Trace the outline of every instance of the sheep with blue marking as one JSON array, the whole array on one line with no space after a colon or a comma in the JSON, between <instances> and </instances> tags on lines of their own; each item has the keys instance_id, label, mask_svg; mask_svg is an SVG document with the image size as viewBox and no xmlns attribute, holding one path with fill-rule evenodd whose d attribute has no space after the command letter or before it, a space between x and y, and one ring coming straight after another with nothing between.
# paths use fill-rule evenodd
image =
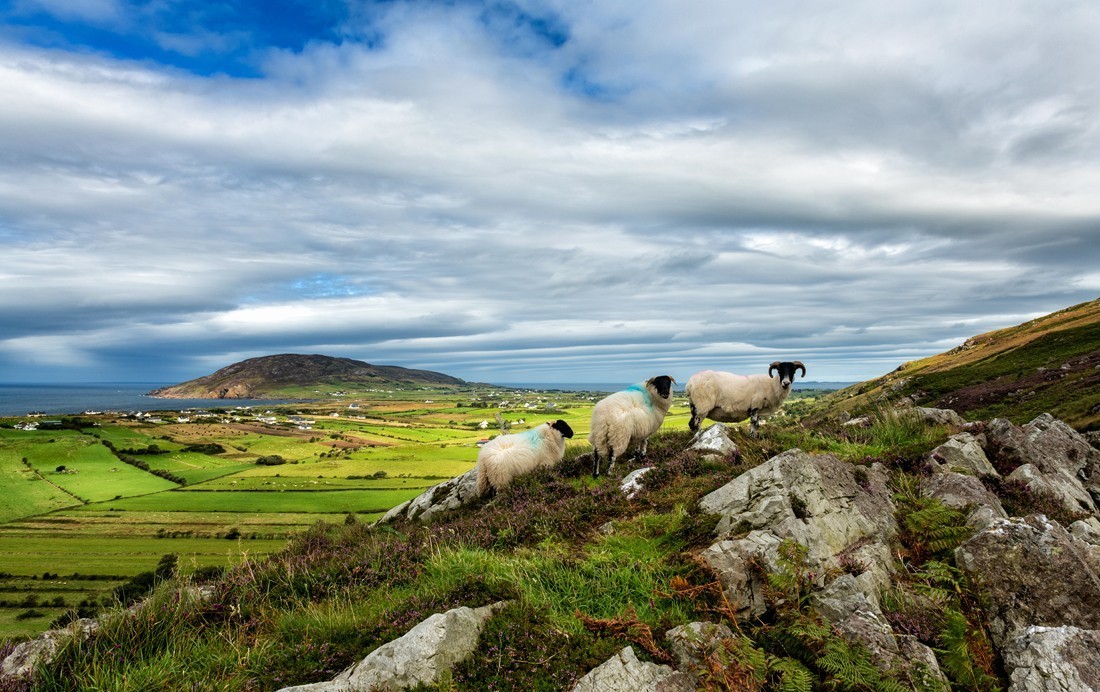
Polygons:
<instances>
[{"instance_id":1,"label":"sheep with blue marking","mask_svg":"<svg viewBox=\"0 0 1100 692\"><path fill-rule=\"evenodd\" d=\"M495 493L510 484L516 477L539 468L553 466L561 462L565 451L565 440L575 433L563 419L539 425L525 432L501 435L486 443L479 451L477 463L477 491L479 496Z\"/></svg>"},{"instance_id":2,"label":"sheep with blue marking","mask_svg":"<svg viewBox=\"0 0 1100 692\"><path fill-rule=\"evenodd\" d=\"M719 422L738 422L747 418L751 420L750 433L754 438L758 433L760 418L777 412L789 395L797 370L805 377L806 369L800 361L786 362L775 361L769 367L768 374L740 375L719 371L705 370L695 374L686 383L685 390L691 410L689 427L692 432L697 432L702 421L707 418Z\"/></svg>"},{"instance_id":3,"label":"sheep with blue marking","mask_svg":"<svg viewBox=\"0 0 1100 692\"><path fill-rule=\"evenodd\" d=\"M638 458L645 456L648 438L659 429L672 402L671 392L674 379L663 374L610 395L599 401L593 409L589 439L593 447L594 464L593 477L599 477L601 469L601 459L608 459L607 474L612 472L615 462L630 449L634 449Z\"/></svg>"}]
</instances>

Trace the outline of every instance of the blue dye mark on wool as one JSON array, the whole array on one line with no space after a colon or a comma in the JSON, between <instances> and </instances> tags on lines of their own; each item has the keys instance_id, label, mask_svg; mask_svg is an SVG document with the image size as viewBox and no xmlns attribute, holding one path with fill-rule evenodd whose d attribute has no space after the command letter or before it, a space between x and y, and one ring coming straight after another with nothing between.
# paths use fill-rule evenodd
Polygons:
<instances>
[{"instance_id":1,"label":"blue dye mark on wool","mask_svg":"<svg viewBox=\"0 0 1100 692\"><path fill-rule=\"evenodd\" d=\"M643 404L648 407L652 407L653 405L651 394L645 386L640 384L635 384L628 387L625 391L640 398Z\"/></svg>"},{"instance_id":2,"label":"blue dye mark on wool","mask_svg":"<svg viewBox=\"0 0 1100 692\"><path fill-rule=\"evenodd\" d=\"M542 442L542 436L537 426L520 434L524 442L530 446L539 446Z\"/></svg>"}]
</instances>

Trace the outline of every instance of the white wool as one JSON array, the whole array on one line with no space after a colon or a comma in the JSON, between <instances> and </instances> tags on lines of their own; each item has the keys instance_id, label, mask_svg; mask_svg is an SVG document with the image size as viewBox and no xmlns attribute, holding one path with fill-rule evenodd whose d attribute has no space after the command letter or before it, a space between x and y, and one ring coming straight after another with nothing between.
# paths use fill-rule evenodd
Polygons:
<instances>
[{"instance_id":1,"label":"white wool","mask_svg":"<svg viewBox=\"0 0 1100 692\"><path fill-rule=\"evenodd\" d=\"M610 459L608 474L613 469L615 461L633 447L641 454L645 453L648 438L659 429L671 404L672 397L662 398L653 384L647 382L610 395L599 401L593 410L589 439L596 455L596 475L598 475L600 459Z\"/></svg>"},{"instance_id":2,"label":"white wool","mask_svg":"<svg viewBox=\"0 0 1100 692\"><path fill-rule=\"evenodd\" d=\"M685 391L693 410L693 430L705 418L720 422L738 422L753 416L753 428L755 432L758 417L770 415L780 409L793 387L784 388L779 378L763 374L743 375L711 370L704 370L693 375L686 384Z\"/></svg>"},{"instance_id":3,"label":"white wool","mask_svg":"<svg viewBox=\"0 0 1100 692\"><path fill-rule=\"evenodd\" d=\"M498 491L510 484L516 477L541 467L552 466L562 461L565 449L565 437L549 423L545 423L525 432L498 436L484 445L479 451L477 464L478 494L483 495L491 488Z\"/></svg>"}]
</instances>

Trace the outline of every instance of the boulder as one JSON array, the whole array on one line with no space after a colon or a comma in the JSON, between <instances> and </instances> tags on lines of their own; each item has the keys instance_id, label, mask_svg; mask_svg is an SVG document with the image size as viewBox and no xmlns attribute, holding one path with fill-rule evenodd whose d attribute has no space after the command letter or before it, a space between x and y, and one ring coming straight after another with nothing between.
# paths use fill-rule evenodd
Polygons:
<instances>
[{"instance_id":1,"label":"boulder","mask_svg":"<svg viewBox=\"0 0 1100 692\"><path fill-rule=\"evenodd\" d=\"M832 625L833 631L851 643L863 646L869 653L874 664L884 672L897 671L915 685L921 684L920 689L949 689L949 683L940 668L933 651L914 637L896 635L880 608L876 592L868 592L865 585L849 574L844 574L832 581L826 588L812 596L811 603L815 610Z\"/></svg>"},{"instance_id":2,"label":"boulder","mask_svg":"<svg viewBox=\"0 0 1100 692\"><path fill-rule=\"evenodd\" d=\"M1100 520L1095 517L1090 518L1073 522L1067 529L1073 535L1079 539L1094 546L1100 546Z\"/></svg>"},{"instance_id":3,"label":"boulder","mask_svg":"<svg viewBox=\"0 0 1100 692\"><path fill-rule=\"evenodd\" d=\"M857 468L830 455L812 455L793 448L752 469L700 500L700 507L704 512L721 516L715 530L720 540L701 554L704 560L717 570L731 603L736 604L742 617L763 613L762 588L759 577L745 560L761 562L770 572L779 568L777 550L781 542L788 539L807 547L807 566L823 585L826 570L841 568L843 562L862 563L867 569L858 579L869 584L868 591L881 592L888 584L893 565L888 544L897 529L884 470L878 466Z\"/></svg>"},{"instance_id":4,"label":"boulder","mask_svg":"<svg viewBox=\"0 0 1100 692\"><path fill-rule=\"evenodd\" d=\"M716 423L696 433L691 442L689 448L703 453L709 456L714 456L722 458L727 458L738 453L739 449L730 437L728 428L720 423Z\"/></svg>"},{"instance_id":5,"label":"boulder","mask_svg":"<svg viewBox=\"0 0 1100 692\"><path fill-rule=\"evenodd\" d=\"M357 664L330 681L284 688L280 692L337 692L379 690L398 690L434 684L457 664L467 659L476 650L483 625L494 612L506 604L502 602L476 609L462 607L430 616L401 637L378 648Z\"/></svg>"},{"instance_id":6,"label":"boulder","mask_svg":"<svg viewBox=\"0 0 1100 692\"><path fill-rule=\"evenodd\" d=\"M669 666L639 661L631 647L627 646L618 653L580 679L572 692L694 692L695 685L690 676L684 673L678 672Z\"/></svg>"},{"instance_id":7,"label":"boulder","mask_svg":"<svg viewBox=\"0 0 1100 692\"><path fill-rule=\"evenodd\" d=\"M1032 451L1030 462L1034 464L1045 474L1058 473L1077 480L1093 498L1100 498L1100 453L1079 433L1063 421L1057 419L1045 412L1022 427ZM1094 503L1092 511L1097 512Z\"/></svg>"},{"instance_id":8,"label":"boulder","mask_svg":"<svg viewBox=\"0 0 1100 692\"><path fill-rule=\"evenodd\" d=\"M927 424L934 425L963 426L966 422L962 416L953 410L949 409L922 407L914 407L909 410Z\"/></svg>"},{"instance_id":9,"label":"boulder","mask_svg":"<svg viewBox=\"0 0 1100 692\"><path fill-rule=\"evenodd\" d=\"M1033 626L1028 628L1009 643L1002 653L1005 668L1010 680L1009 692L1092 692L1100 689L1100 630L1083 630L1072 626L1054 627Z\"/></svg>"},{"instance_id":10,"label":"boulder","mask_svg":"<svg viewBox=\"0 0 1100 692\"><path fill-rule=\"evenodd\" d=\"M962 432L953 436L931 452L930 456L934 470L961 473L981 477L1000 477L986 455L979 438L968 432Z\"/></svg>"},{"instance_id":11,"label":"boulder","mask_svg":"<svg viewBox=\"0 0 1100 692\"><path fill-rule=\"evenodd\" d=\"M478 499L477 488L477 468L475 467L462 475L431 487L420 495L393 508L377 521L376 524L385 524L400 520L418 520L422 523L428 523L436 516L471 503Z\"/></svg>"},{"instance_id":12,"label":"boulder","mask_svg":"<svg viewBox=\"0 0 1100 692\"><path fill-rule=\"evenodd\" d=\"M620 490L627 498L632 499L644 489L643 477L654 467L644 467L632 471L624 477L620 483Z\"/></svg>"},{"instance_id":13,"label":"boulder","mask_svg":"<svg viewBox=\"0 0 1100 692\"><path fill-rule=\"evenodd\" d=\"M20 643L0 662L0 688L8 689L2 685L4 680L23 681L29 680L37 667L51 662L65 640L75 637L84 641L98 629L99 623L93 619L78 619L63 628L50 630L31 640Z\"/></svg>"},{"instance_id":14,"label":"boulder","mask_svg":"<svg viewBox=\"0 0 1100 692\"><path fill-rule=\"evenodd\" d=\"M1028 463L1019 467L1008 476L1008 480L1022 484L1032 493L1051 496L1070 512L1096 514L1096 504L1077 479L1059 471L1043 472L1034 464Z\"/></svg>"},{"instance_id":15,"label":"boulder","mask_svg":"<svg viewBox=\"0 0 1100 692\"><path fill-rule=\"evenodd\" d=\"M1007 517L998 497L990 491L975 476L952 472L934 473L922 481L921 488L922 496L937 499L949 508L973 512L983 507L989 507L993 516L1003 518Z\"/></svg>"},{"instance_id":16,"label":"boulder","mask_svg":"<svg viewBox=\"0 0 1100 692\"><path fill-rule=\"evenodd\" d=\"M711 672L706 660L722 661L721 651L724 640L735 638L728 625L705 622L694 622L668 630L665 634L669 649L676 660L678 670L692 675L696 680L705 679Z\"/></svg>"},{"instance_id":17,"label":"boulder","mask_svg":"<svg viewBox=\"0 0 1100 692\"><path fill-rule=\"evenodd\" d=\"M1004 419L995 419L986 426L987 451L1000 469L1011 473L1008 478L1024 483L1030 491L1053 494L1070 512L1085 512L1100 516L1097 503L1100 498L1100 453L1080 434L1067 424L1044 412L1021 428Z\"/></svg>"},{"instance_id":18,"label":"boulder","mask_svg":"<svg viewBox=\"0 0 1100 692\"><path fill-rule=\"evenodd\" d=\"M992 641L999 648L1005 647L1020 633L1032 626L1060 627L1071 626L1089 630L1100 629L1100 560L1087 544L1075 538L1060 525L1040 514L1025 518L999 519L960 545L955 552L956 563L981 596Z\"/></svg>"}]
</instances>

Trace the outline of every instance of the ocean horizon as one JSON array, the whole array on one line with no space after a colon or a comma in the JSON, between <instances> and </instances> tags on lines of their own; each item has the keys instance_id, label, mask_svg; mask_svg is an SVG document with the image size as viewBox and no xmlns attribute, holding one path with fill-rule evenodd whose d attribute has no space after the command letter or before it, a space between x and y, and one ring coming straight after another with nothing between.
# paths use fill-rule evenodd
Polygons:
<instances>
[{"instance_id":1,"label":"ocean horizon","mask_svg":"<svg viewBox=\"0 0 1100 692\"><path fill-rule=\"evenodd\" d=\"M253 407L293 403L302 400L272 399L172 399L151 397L147 393L157 388L177 384L169 382L105 382L101 383L0 383L0 416L25 416L33 412L40 412L47 415L73 415L91 411L103 412L156 411L179 411L198 408L249 406ZM631 383L613 383L503 382L495 385L514 389L607 392L619 391ZM847 382L809 382L795 382L795 388L839 389L855 383ZM677 391L682 391L682 386L677 384Z\"/></svg>"}]
</instances>

